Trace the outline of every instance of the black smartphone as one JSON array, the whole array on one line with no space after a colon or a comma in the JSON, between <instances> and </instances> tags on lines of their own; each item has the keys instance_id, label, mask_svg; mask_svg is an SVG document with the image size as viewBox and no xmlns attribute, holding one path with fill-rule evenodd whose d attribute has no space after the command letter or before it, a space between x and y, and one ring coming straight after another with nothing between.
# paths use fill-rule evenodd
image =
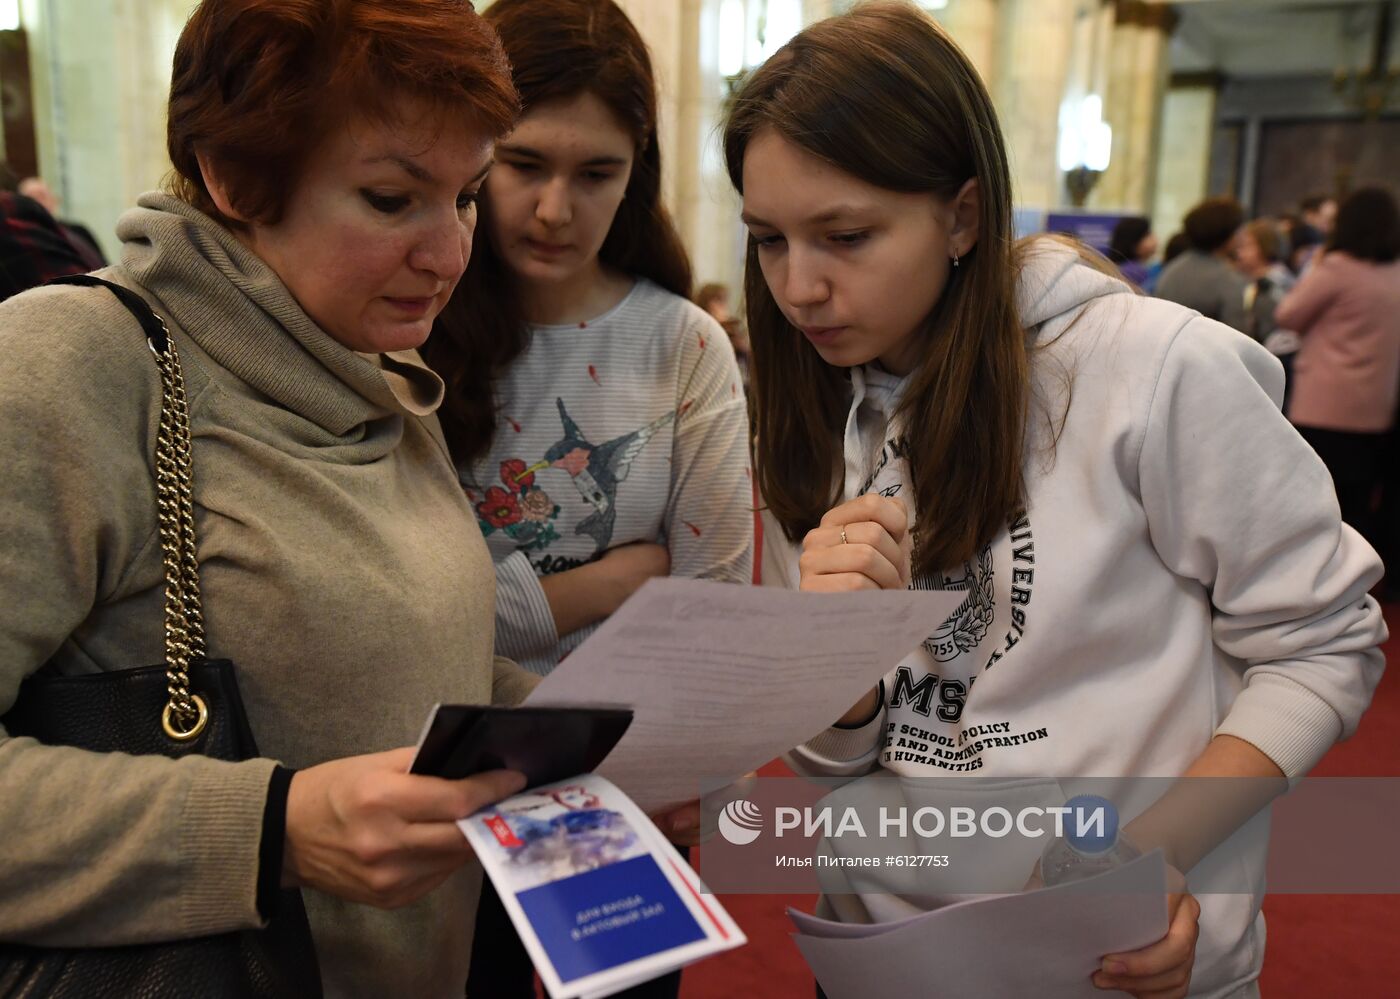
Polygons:
<instances>
[{"instance_id":1,"label":"black smartphone","mask_svg":"<svg viewBox=\"0 0 1400 999\"><path fill-rule=\"evenodd\" d=\"M409 772L458 779L493 769L510 769L525 773L528 789L596 770L632 723L633 711L623 708L438 705L430 722Z\"/></svg>"}]
</instances>

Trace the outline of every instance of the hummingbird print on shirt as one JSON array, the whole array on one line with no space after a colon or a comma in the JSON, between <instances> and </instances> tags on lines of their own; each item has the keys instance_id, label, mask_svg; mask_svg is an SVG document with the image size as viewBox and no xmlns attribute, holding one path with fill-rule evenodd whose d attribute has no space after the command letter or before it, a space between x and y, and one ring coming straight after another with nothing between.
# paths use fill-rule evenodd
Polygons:
<instances>
[{"instance_id":1,"label":"hummingbird print on shirt","mask_svg":"<svg viewBox=\"0 0 1400 999\"><path fill-rule=\"evenodd\" d=\"M568 472L575 487L594 512L575 525L575 533L590 536L595 542L599 554L610 546L616 515L615 503L618 486L628 475L632 462L657 432L675 419L676 412L668 412L636 431L596 445L588 441L568 412L562 398L556 398L564 436L546 452L543 460L528 471L546 467L560 468Z\"/></svg>"}]
</instances>

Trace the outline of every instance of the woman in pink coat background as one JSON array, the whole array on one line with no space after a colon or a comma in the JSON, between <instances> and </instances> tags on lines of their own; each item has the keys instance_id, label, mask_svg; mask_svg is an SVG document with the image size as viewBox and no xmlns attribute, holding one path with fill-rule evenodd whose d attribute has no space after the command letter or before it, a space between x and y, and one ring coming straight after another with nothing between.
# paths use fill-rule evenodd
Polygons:
<instances>
[{"instance_id":1,"label":"woman in pink coat background","mask_svg":"<svg viewBox=\"0 0 1400 999\"><path fill-rule=\"evenodd\" d=\"M1279 326L1295 330L1304 338L1296 360L1288 416L1322 458L1333 475L1343 518L1385 554L1374 504L1388 460L1387 443L1396 421L1397 398L1400 394L1400 214L1395 199L1383 188L1364 188L1353 193L1342 204L1325 254L1280 304L1275 315Z\"/></svg>"}]
</instances>

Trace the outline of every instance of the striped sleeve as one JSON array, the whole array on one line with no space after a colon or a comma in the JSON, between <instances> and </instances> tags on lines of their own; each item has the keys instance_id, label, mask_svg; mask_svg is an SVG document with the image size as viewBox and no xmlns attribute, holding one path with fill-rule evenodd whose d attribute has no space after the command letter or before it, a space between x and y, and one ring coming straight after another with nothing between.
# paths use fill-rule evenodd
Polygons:
<instances>
[{"instance_id":1,"label":"striped sleeve","mask_svg":"<svg viewBox=\"0 0 1400 999\"><path fill-rule=\"evenodd\" d=\"M673 576L749 584L752 580L753 546L752 490L749 469L747 411L733 350L721 326L697 309L683 341L670 493L664 522Z\"/></svg>"},{"instance_id":2,"label":"striped sleeve","mask_svg":"<svg viewBox=\"0 0 1400 999\"><path fill-rule=\"evenodd\" d=\"M496 563L495 649L498 654L509 658L531 672L545 676L557 664L559 639L552 611L535 571L523 552L516 551Z\"/></svg>"}]
</instances>

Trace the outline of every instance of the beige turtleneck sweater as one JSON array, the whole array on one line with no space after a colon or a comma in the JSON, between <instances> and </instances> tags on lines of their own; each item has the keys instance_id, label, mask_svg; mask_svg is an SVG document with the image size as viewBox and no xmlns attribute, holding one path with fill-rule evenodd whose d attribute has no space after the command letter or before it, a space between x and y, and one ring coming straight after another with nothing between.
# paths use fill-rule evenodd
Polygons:
<instances>
[{"instance_id":1,"label":"beige turtleneck sweater","mask_svg":"<svg viewBox=\"0 0 1400 999\"><path fill-rule=\"evenodd\" d=\"M95 754L0 735L0 941L109 946L255 927L259 837L273 760L295 767L412 744L434 702L518 702L532 684L518 666L492 657L494 573L473 514L453 471L434 415L443 387L413 352L371 357L352 352L317 328L270 269L220 225L170 195L148 194L119 222L123 261L102 275L141 291L171 327L183 362L190 400L198 548L210 653L234 661L255 736L267 758L240 763ZM0 469L0 714L7 710L22 678L49 661L66 674L118 669L162 661L162 581L151 472L161 384L137 323L106 289L58 287L36 289L0 304ZM481 872L474 864L414 906L389 913L305 892L328 994L462 996Z\"/></svg>"}]
</instances>

